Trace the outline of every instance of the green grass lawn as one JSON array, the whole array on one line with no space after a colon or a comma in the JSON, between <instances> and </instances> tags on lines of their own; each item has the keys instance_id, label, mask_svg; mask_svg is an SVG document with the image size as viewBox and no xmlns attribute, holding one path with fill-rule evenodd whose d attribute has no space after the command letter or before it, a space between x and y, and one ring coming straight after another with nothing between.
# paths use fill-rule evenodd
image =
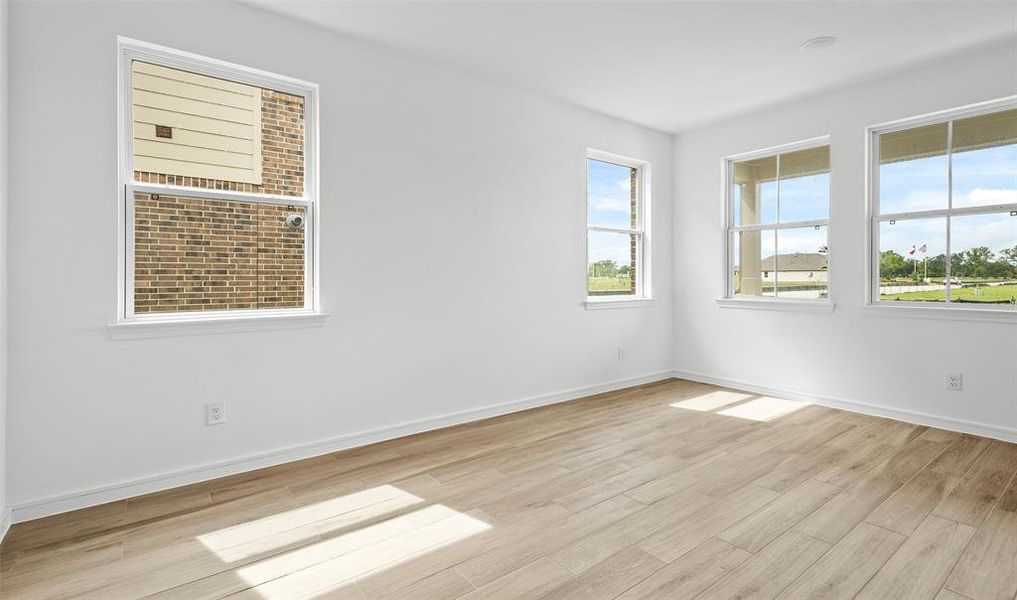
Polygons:
<instances>
[{"instance_id":1,"label":"green grass lawn","mask_svg":"<svg viewBox=\"0 0 1017 600\"><path fill-rule=\"evenodd\" d=\"M619 293L628 293L631 289L631 279L626 276L621 277L588 277L588 292L592 294Z\"/></svg>"},{"instance_id":2,"label":"green grass lawn","mask_svg":"<svg viewBox=\"0 0 1017 600\"><path fill-rule=\"evenodd\" d=\"M1017 296L1017 284L997 286L983 286L979 288L980 294L976 296L976 288L972 287L954 288L950 291L952 299L974 302L997 302L1009 300L1013 301ZM881 295L880 300L923 301L945 301L945 290L914 292L897 294Z\"/></svg>"}]
</instances>

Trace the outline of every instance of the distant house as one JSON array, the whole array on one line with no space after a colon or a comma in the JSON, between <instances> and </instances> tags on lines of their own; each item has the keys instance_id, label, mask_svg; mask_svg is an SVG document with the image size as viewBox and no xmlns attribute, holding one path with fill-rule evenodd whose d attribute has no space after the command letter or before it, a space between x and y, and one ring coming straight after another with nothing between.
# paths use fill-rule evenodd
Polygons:
<instances>
[{"instance_id":1,"label":"distant house","mask_svg":"<svg viewBox=\"0 0 1017 600\"><path fill-rule=\"evenodd\" d=\"M774 281L774 274L775 270L779 271L779 278L782 283L791 281L802 282L828 282L828 262L827 255L823 253L790 253L767 257L761 261L762 281Z\"/></svg>"}]
</instances>

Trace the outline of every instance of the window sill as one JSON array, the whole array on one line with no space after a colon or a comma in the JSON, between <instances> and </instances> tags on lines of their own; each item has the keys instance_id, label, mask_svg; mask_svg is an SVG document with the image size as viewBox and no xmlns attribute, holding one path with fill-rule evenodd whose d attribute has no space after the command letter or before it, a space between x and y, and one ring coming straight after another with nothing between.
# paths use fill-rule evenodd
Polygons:
<instances>
[{"instance_id":1,"label":"window sill","mask_svg":"<svg viewBox=\"0 0 1017 600\"><path fill-rule=\"evenodd\" d=\"M951 306L935 306L925 305L908 302L881 302L879 303L869 303L862 306L863 314L880 317L891 317L964 321L975 321L1005 323L1017 325L1017 309L994 309Z\"/></svg>"},{"instance_id":2,"label":"window sill","mask_svg":"<svg viewBox=\"0 0 1017 600\"><path fill-rule=\"evenodd\" d=\"M258 315L248 314L229 316L143 318L131 321L108 323L107 328L112 339L138 339L260 331L310 328L323 326L329 315L321 313L296 312Z\"/></svg>"},{"instance_id":3,"label":"window sill","mask_svg":"<svg viewBox=\"0 0 1017 600\"><path fill-rule=\"evenodd\" d=\"M595 299L588 298L585 302L586 310L618 309L627 308L643 308L651 306L654 302L653 298L640 297L636 298L632 297L606 297Z\"/></svg>"},{"instance_id":4,"label":"window sill","mask_svg":"<svg viewBox=\"0 0 1017 600\"><path fill-rule=\"evenodd\" d=\"M716 302L720 308L734 308L760 310L818 313L832 313L836 306L834 302L827 300L783 300L776 298L759 299L739 298L718 298Z\"/></svg>"}]
</instances>

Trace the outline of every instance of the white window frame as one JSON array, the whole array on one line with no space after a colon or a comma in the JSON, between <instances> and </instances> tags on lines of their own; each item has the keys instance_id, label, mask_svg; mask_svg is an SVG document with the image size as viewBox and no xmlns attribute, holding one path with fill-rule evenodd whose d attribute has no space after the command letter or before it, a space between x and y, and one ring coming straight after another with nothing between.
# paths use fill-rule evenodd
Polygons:
<instances>
[{"instance_id":1,"label":"white window frame","mask_svg":"<svg viewBox=\"0 0 1017 600\"><path fill-rule=\"evenodd\" d=\"M148 332L169 324L174 332L185 331L179 326L194 323L210 323L217 332L229 328L228 324L236 324L238 329L248 330L257 322L276 329L281 323L314 322L321 316L319 290L319 209L318 84L308 82L121 36L117 38L117 135L118 143L117 204L117 231L115 317L110 327ZM199 74L304 97L304 191L302 196L288 196L137 182L133 175L132 63L134 59ZM303 307L290 309L254 309L135 314L134 307L134 193L165 194L180 197L298 206L305 209L305 286Z\"/></svg>"},{"instance_id":2,"label":"white window frame","mask_svg":"<svg viewBox=\"0 0 1017 600\"><path fill-rule=\"evenodd\" d=\"M583 200L586 250L583 283L586 309L622 308L648 306L652 301L650 223L650 162L594 149L587 149L584 164L584 171L586 178L584 185L585 194ZM622 228L593 225L589 225L589 159L634 169L636 170L636 228ZM618 233L636 236L636 288L634 294L594 296L588 294L589 249L589 232L599 232Z\"/></svg>"},{"instance_id":3,"label":"white window frame","mask_svg":"<svg viewBox=\"0 0 1017 600\"><path fill-rule=\"evenodd\" d=\"M879 226L883 221L946 217L946 280L951 276L950 218L956 216L1008 213L1017 210L1016 204L953 208L952 151L952 139L953 121L1017 108L1017 95L997 99L869 126L866 130L865 158L866 174L866 270L865 295L863 308L867 313L879 316L898 316L924 318L935 317L963 320L1017 321L1017 307L991 304L981 305L950 303L950 285L948 282L944 303L879 300L879 265L880 249ZM942 123L948 123L947 146L947 208L882 214L879 209L879 135Z\"/></svg>"},{"instance_id":4,"label":"white window frame","mask_svg":"<svg viewBox=\"0 0 1017 600\"><path fill-rule=\"evenodd\" d=\"M780 175L780 155L802 150L830 146L832 159L832 148L829 134L724 157L722 161L722 179L723 195L722 212L723 234L723 286L721 297L717 299L718 305L725 308L750 308L768 310L789 310L807 312L830 312L834 310L833 289L833 263L830 251L830 212L832 208L833 176L831 163L827 218L814 220L785 222L780 221L779 181ZM827 227L827 298L808 299L772 297L736 296L734 292L733 269L734 252L733 247L734 234L741 231L764 231L810 227ZM778 189L776 223L738 226L734 221L733 186L734 164L738 162L776 156Z\"/></svg>"}]
</instances>

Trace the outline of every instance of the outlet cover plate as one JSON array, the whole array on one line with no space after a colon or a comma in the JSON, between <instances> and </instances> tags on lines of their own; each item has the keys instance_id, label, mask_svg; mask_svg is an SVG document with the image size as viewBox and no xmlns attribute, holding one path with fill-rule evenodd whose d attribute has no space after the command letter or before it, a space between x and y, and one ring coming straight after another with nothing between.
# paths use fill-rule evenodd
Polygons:
<instances>
[{"instance_id":1,"label":"outlet cover plate","mask_svg":"<svg viewBox=\"0 0 1017 600\"><path fill-rule=\"evenodd\" d=\"M206 425L218 425L226 422L225 407L223 402L216 403L210 403L205 405Z\"/></svg>"}]
</instances>

